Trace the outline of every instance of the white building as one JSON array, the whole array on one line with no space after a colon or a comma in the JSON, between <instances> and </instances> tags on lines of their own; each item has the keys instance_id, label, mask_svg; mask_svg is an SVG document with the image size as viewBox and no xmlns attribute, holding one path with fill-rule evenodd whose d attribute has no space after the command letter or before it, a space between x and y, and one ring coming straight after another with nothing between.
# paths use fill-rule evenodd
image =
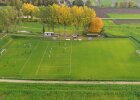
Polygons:
<instances>
[{"instance_id":1,"label":"white building","mask_svg":"<svg viewBox=\"0 0 140 100\"><path fill-rule=\"evenodd\" d=\"M54 35L54 32L44 32L44 37L50 37Z\"/></svg>"}]
</instances>

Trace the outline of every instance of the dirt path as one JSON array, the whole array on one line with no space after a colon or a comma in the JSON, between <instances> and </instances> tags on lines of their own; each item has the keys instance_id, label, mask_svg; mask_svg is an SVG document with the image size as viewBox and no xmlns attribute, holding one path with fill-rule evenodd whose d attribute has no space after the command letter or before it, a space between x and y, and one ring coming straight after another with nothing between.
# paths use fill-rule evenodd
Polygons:
<instances>
[{"instance_id":1,"label":"dirt path","mask_svg":"<svg viewBox=\"0 0 140 100\"><path fill-rule=\"evenodd\" d=\"M124 81L42 81L28 80L19 80L5 79L0 79L0 83L34 83L39 84L37 83L48 84L103 84L101 85L105 84L103 85L108 84L112 85L110 84L114 85L113 84L128 85L140 85L140 81L138 82L132 82L128 81L130 82Z\"/></svg>"}]
</instances>

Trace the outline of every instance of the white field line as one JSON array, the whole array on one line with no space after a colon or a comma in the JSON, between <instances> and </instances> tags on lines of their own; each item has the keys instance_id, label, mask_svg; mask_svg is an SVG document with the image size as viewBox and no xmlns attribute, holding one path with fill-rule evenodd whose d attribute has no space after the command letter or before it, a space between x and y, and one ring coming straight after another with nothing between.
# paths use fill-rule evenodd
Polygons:
<instances>
[{"instance_id":1,"label":"white field line","mask_svg":"<svg viewBox=\"0 0 140 100\"><path fill-rule=\"evenodd\" d=\"M62 66L57 66L54 68L49 69L45 69L45 71L56 70L54 69L61 68L69 68L69 74L46 74L48 75L55 76L53 75L57 76L55 75L59 76L62 75L60 76L69 75L71 74L71 56L70 59L69 62L70 60L70 65L68 67ZM71 51L69 52L71 52L70 56L72 53L72 43L71 41L70 47L69 47ZM60 55L60 54L59 53L59 57L56 58L61 58L60 57ZM50 46L52 47L56 47L58 46ZM61 55L62 57L64 54ZM60 48L62 48L62 47L58 47ZM69 55L67 54L65 54L65 55ZM53 57L55 58L57 57ZM65 47L63 47L63 48L64 48ZM51 58L52 58L52 57L51 56ZM44 70L43 69L43 71L44 71Z\"/></svg>"},{"instance_id":2,"label":"white field line","mask_svg":"<svg viewBox=\"0 0 140 100\"><path fill-rule=\"evenodd\" d=\"M87 84L94 84L92 85L96 84L101 85L107 85L105 84L112 85L118 85L116 84L121 85L140 85L140 81L135 82L133 81L43 81L29 80L19 80L5 79L0 79L0 83L31 83L40 84L38 83L45 84L84 84L82 85Z\"/></svg>"},{"instance_id":3,"label":"white field line","mask_svg":"<svg viewBox=\"0 0 140 100\"><path fill-rule=\"evenodd\" d=\"M36 71L36 74L37 76L40 68L40 66L45 56L47 50L49 46L48 47L49 43L48 42L48 45L47 45L43 54L41 58L40 62Z\"/></svg>"},{"instance_id":4,"label":"white field line","mask_svg":"<svg viewBox=\"0 0 140 100\"><path fill-rule=\"evenodd\" d=\"M70 68L69 75L71 75L72 68L71 67L72 67L71 64L72 56L71 58L72 54L72 40L71 42L70 46L71 44L70 52Z\"/></svg>"},{"instance_id":5,"label":"white field line","mask_svg":"<svg viewBox=\"0 0 140 100\"><path fill-rule=\"evenodd\" d=\"M2 37L0 39L2 39L7 36L7 34Z\"/></svg>"},{"instance_id":6,"label":"white field line","mask_svg":"<svg viewBox=\"0 0 140 100\"><path fill-rule=\"evenodd\" d=\"M20 71L19 70L19 74L21 74L23 70L25 67L25 66L29 61L30 60L33 53L33 50L32 52L28 57L28 58L24 64L23 65ZM38 47L39 43L37 43L37 44L34 49L34 50Z\"/></svg>"},{"instance_id":7,"label":"white field line","mask_svg":"<svg viewBox=\"0 0 140 100\"><path fill-rule=\"evenodd\" d=\"M68 76L68 74L48 74L46 75L53 76Z\"/></svg>"}]
</instances>

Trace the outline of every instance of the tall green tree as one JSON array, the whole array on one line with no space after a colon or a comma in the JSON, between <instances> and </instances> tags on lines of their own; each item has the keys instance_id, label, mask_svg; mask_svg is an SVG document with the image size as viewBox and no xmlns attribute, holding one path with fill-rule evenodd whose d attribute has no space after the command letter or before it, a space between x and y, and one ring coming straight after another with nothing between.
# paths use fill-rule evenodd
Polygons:
<instances>
[{"instance_id":1,"label":"tall green tree","mask_svg":"<svg viewBox=\"0 0 140 100\"><path fill-rule=\"evenodd\" d=\"M22 14L21 10L23 3L21 0L11 0L10 2L10 6L14 6L16 8L18 15L18 23L20 20L20 18Z\"/></svg>"},{"instance_id":2,"label":"tall green tree","mask_svg":"<svg viewBox=\"0 0 140 100\"><path fill-rule=\"evenodd\" d=\"M17 21L17 10L14 9L16 8L10 7L3 7L5 8L1 8L0 13L0 25L3 29L4 30L8 31L6 32L8 33L9 32L9 28L12 26L16 25Z\"/></svg>"}]
</instances>

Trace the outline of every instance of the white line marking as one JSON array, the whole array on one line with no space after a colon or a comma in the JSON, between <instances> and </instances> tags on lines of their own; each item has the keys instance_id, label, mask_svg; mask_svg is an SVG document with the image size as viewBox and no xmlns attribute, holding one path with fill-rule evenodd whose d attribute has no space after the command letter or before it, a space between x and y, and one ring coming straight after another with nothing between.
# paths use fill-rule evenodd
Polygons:
<instances>
[{"instance_id":1,"label":"white line marking","mask_svg":"<svg viewBox=\"0 0 140 100\"><path fill-rule=\"evenodd\" d=\"M36 71L36 74L37 76L40 68L40 66L45 56L46 52L48 48L49 42L48 45L47 45L43 54L41 58L40 62Z\"/></svg>"},{"instance_id":2,"label":"white line marking","mask_svg":"<svg viewBox=\"0 0 140 100\"><path fill-rule=\"evenodd\" d=\"M7 36L7 34L2 37L0 39L2 39Z\"/></svg>"},{"instance_id":3,"label":"white line marking","mask_svg":"<svg viewBox=\"0 0 140 100\"><path fill-rule=\"evenodd\" d=\"M72 56L71 58L72 54L72 40L70 44L71 45L70 52L70 68L69 75L71 75L72 68L71 65Z\"/></svg>"},{"instance_id":4,"label":"white line marking","mask_svg":"<svg viewBox=\"0 0 140 100\"><path fill-rule=\"evenodd\" d=\"M31 53L26 61L19 72L19 74L21 74L23 70L25 67L25 66L29 61L30 60L33 53L33 50L32 53ZM39 43L38 42L34 49L36 49L38 47Z\"/></svg>"}]
</instances>

